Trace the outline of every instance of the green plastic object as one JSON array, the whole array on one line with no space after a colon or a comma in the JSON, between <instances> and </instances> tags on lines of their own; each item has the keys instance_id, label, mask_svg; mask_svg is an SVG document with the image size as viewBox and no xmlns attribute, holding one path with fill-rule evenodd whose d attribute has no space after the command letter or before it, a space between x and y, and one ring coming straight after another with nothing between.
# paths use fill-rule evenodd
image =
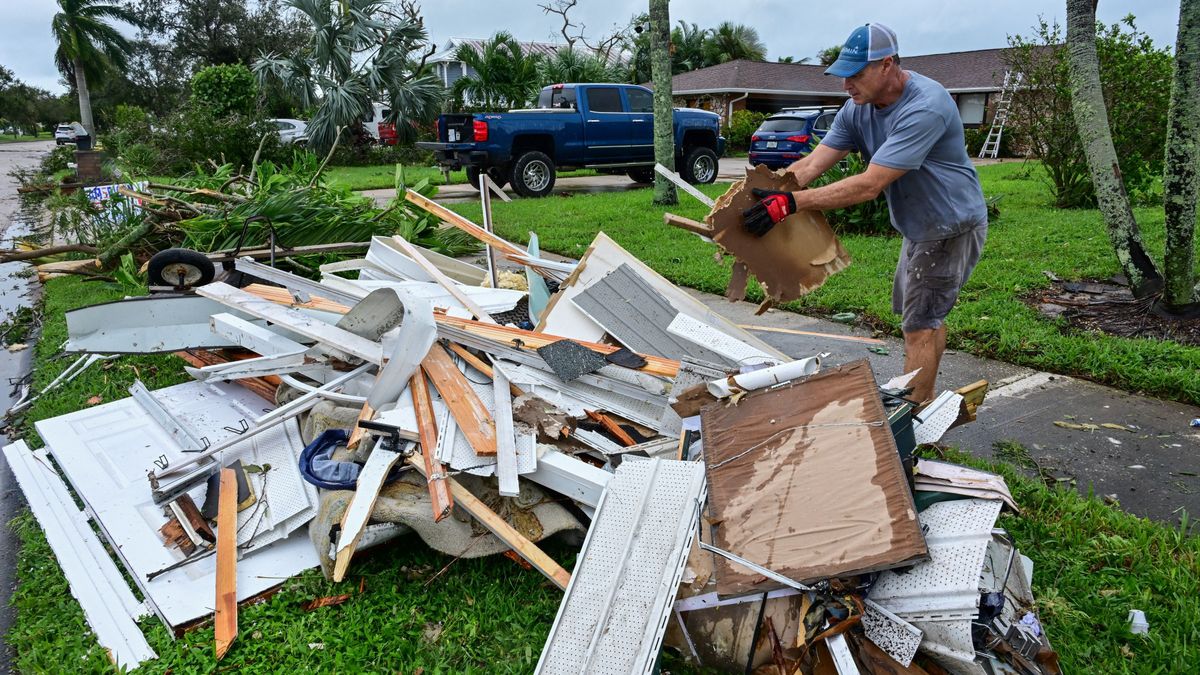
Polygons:
<instances>
[{"instance_id":1,"label":"green plastic object","mask_svg":"<svg viewBox=\"0 0 1200 675\"><path fill-rule=\"evenodd\" d=\"M857 315L852 312L843 312L832 315L831 320L836 322L848 324L853 322L857 319Z\"/></svg>"}]
</instances>

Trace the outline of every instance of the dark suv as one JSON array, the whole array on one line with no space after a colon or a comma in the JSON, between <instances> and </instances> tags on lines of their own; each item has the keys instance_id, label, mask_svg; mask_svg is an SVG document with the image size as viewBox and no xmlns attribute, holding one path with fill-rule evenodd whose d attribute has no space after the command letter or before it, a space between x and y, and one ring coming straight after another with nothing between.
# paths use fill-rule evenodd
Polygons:
<instances>
[{"instance_id":1,"label":"dark suv","mask_svg":"<svg viewBox=\"0 0 1200 675\"><path fill-rule=\"evenodd\" d=\"M818 141L827 133L839 108L834 107L784 109L765 120L752 137L748 161L752 165L764 164L771 169L783 168L812 151L814 136Z\"/></svg>"}]
</instances>

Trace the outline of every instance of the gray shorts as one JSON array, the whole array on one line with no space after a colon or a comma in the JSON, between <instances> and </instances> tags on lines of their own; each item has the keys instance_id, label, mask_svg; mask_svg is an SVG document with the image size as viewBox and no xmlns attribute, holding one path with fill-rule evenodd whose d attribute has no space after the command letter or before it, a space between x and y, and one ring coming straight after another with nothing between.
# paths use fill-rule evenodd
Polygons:
<instances>
[{"instance_id":1,"label":"gray shorts","mask_svg":"<svg viewBox=\"0 0 1200 675\"><path fill-rule=\"evenodd\" d=\"M902 315L902 330L907 333L919 330L940 328L957 300L959 293L978 261L987 236L987 223L952 238L922 242L915 242L904 239L895 274L892 297L893 312Z\"/></svg>"}]
</instances>

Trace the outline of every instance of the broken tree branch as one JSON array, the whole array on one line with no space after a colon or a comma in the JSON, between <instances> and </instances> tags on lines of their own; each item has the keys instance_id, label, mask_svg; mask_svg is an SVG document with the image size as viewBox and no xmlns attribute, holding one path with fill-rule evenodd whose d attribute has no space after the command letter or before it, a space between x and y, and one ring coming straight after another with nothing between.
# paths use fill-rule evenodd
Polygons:
<instances>
[{"instance_id":1,"label":"broken tree branch","mask_svg":"<svg viewBox=\"0 0 1200 675\"><path fill-rule=\"evenodd\" d=\"M99 250L93 246L85 244L67 244L63 245L45 247L31 250L22 250L0 251L0 262L11 262L29 260L57 255L65 253L79 253L96 254Z\"/></svg>"}]
</instances>

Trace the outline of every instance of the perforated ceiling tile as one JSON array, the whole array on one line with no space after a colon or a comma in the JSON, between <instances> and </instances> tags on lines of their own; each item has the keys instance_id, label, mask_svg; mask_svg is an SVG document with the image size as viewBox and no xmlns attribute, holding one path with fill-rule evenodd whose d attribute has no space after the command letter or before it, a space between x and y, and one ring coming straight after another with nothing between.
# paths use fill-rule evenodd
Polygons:
<instances>
[{"instance_id":1,"label":"perforated ceiling tile","mask_svg":"<svg viewBox=\"0 0 1200 675\"><path fill-rule=\"evenodd\" d=\"M908 621L929 620L972 619L977 615L980 577L992 530L1003 503L995 500L965 499L933 504L918 516L926 530L925 539L929 549L930 560L916 565L903 575L888 571L882 573L870 591L869 598Z\"/></svg>"},{"instance_id":2,"label":"perforated ceiling tile","mask_svg":"<svg viewBox=\"0 0 1200 675\"><path fill-rule=\"evenodd\" d=\"M957 419L963 397L955 392L945 391L940 395L923 411L919 415L920 421L914 421L913 427L915 440L918 444L925 444L937 442Z\"/></svg>"},{"instance_id":3,"label":"perforated ceiling tile","mask_svg":"<svg viewBox=\"0 0 1200 675\"><path fill-rule=\"evenodd\" d=\"M923 634L921 630L873 602L868 600L862 618L862 622L866 637L904 666L910 665L921 643Z\"/></svg>"},{"instance_id":4,"label":"perforated ceiling tile","mask_svg":"<svg viewBox=\"0 0 1200 675\"><path fill-rule=\"evenodd\" d=\"M702 464L653 459L622 464L606 487L537 668L537 673L607 673L624 675L650 672L656 660L666 623L698 522L699 500L705 483Z\"/></svg>"}]
</instances>

